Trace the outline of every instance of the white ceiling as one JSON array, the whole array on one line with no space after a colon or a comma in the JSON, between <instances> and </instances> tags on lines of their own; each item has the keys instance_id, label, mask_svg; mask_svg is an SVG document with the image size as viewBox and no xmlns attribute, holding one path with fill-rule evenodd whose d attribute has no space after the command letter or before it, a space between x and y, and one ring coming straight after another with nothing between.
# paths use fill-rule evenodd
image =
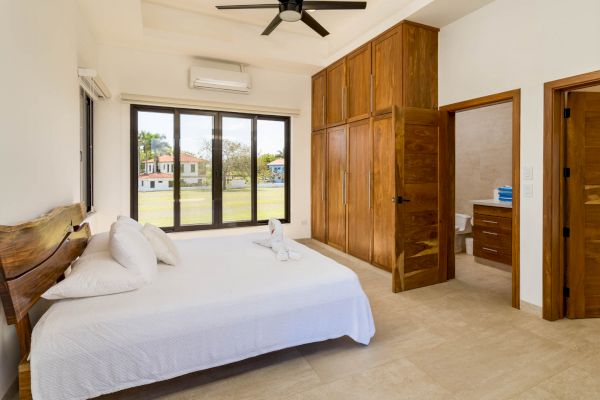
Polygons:
<instances>
[{"instance_id":1,"label":"white ceiling","mask_svg":"<svg viewBox=\"0 0 600 400\"><path fill-rule=\"evenodd\" d=\"M368 0L367 10L314 11L311 15L332 33L327 38L322 38L301 22L283 23L268 37L260 34L277 13L276 9L248 10L217 10L215 5L277 3L275 0L78 0L81 10L98 42L112 45L132 47L194 57L216 58L258 66L304 73L317 71L340 54L359 45L402 19L408 19L441 27L483 6L493 0Z\"/></svg>"}]
</instances>

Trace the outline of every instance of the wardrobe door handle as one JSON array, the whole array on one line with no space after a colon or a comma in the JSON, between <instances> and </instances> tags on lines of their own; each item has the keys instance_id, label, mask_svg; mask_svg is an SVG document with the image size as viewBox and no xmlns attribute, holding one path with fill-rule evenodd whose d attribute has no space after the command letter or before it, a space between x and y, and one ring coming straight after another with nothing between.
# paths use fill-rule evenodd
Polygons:
<instances>
[{"instance_id":1,"label":"wardrobe door handle","mask_svg":"<svg viewBox=\"0 0 600 400\"><path fill-rule=\"evenodd\" d=\"M347 171L343 171L342 174L342 193L343 205L346 206L347 204L347 195L346 190L347 192L347 186L346 182L347 178Z\"/></svg>"},{"instance_id":2,"label":"wardrobe door handle","mask_svg":"<svg viewBox=\"0 0 600 400\"><path fill-rule=\"evenodd\" d=\"M372 173L369 169L368 178L368 209L370 210L372 207Z\"/></svg>"},{"instance_id":3,"label":"wardrobe door handle","mask_svg":"<svg viewBox=\"0 0 600 400\"><path fill-rule=\"evenodd\" d=\"M370 111L372 114L374 107L374 76L372 73L370 76Z\"/></svg>"},{"instance_id":4,"label":"wardrobe door handle","mask_svg":"<svg viewBox=\"0 0 600 400\"><path fill-rule=\"evenodd\" d=\"M323 95L322 108L322 123L324 127L326 123L326 114L325 116L326 108L326 99L325 95Z\"/></svg>"}]
</instances>

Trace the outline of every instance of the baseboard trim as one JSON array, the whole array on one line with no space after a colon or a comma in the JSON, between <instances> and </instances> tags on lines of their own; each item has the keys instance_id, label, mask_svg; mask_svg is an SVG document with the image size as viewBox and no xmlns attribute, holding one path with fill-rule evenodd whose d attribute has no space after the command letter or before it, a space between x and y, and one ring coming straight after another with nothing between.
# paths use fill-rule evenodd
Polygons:
<instances>
[{"instance_id":1,"label":"baseboard trim","mask_svg":"<svg viewBox=\"0 0 600 400\"><path fill-rule=\"evenodd\" d=\"M539 317L542 318L543 316L543 312L542 307L529 303L525 301L521 300L520 303L520 310Z\"/></svg>"}]
</instances>

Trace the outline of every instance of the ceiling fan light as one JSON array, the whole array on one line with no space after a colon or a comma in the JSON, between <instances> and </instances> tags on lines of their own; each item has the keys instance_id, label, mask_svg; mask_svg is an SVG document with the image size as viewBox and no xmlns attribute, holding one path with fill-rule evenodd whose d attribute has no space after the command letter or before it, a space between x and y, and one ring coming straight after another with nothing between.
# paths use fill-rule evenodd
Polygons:
<instances>
[{"instance_id":1,"label":"ceiling fan light","mask_svg":"<svg viewBox=\"0 0 600 400\"><path fill-rule=\"evenodd\" d=\"M280 17L283 21L290 22L295 22L300 20L301 18L301 13L295 10L285 10L280 13Z\"/></svg>"}]
</instances>

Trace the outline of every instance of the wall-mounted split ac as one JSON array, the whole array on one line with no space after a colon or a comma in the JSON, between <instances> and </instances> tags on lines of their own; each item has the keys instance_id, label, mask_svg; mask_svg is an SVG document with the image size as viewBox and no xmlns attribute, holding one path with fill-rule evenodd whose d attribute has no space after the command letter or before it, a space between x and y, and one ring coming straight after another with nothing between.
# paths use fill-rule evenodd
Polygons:
<instances>
[{"instance_id":1,"label":"wall-mounted split ac","mask_svg":"<svg viewBox=\"0 0 600 400\"><path fill-rule=\"evenodd\" d=\"M231 92L245 94L249 93L252 86L250 73L244 72L241 66L240 71L194 66L190 68L190 87L192 88Z\"/></svg>"}]
</instances>

